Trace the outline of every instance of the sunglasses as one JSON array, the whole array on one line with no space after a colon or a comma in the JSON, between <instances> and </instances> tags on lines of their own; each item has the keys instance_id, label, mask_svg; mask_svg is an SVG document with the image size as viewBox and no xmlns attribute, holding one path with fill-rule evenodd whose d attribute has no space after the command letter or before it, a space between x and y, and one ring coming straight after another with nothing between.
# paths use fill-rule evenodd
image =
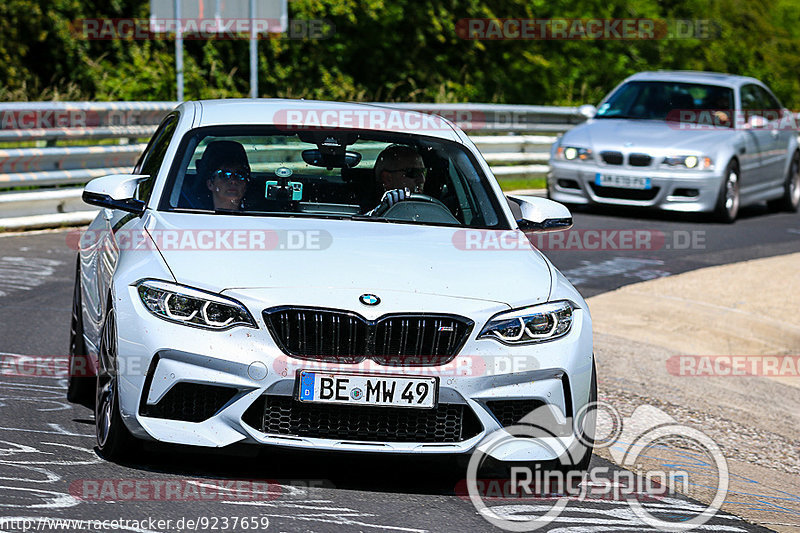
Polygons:
<instances>
[{"instance_id":1,"label":"sunglasses","mask_svg":"<svg viewBox=\"0 0 800 533\"><path fill-rule=\"evenodd\" d=\"M391 173L400 172L404 173L408 177L414 179L425 179L427 172L427 168L423 167L410 167L408 168L403 168L391 170L386 169Z\"/></svg>"},{"instance_id":2,"label":"sunglasses","mask_svg":"<svg viewBox=\"0 0 800 533\"><path fill-rule=\"evenodd\" d=\"M220 169L213 172L213 177L225 181L239 181L244 182L249 179L249 173L245 171L241 170L229 171Z\"/></svg>"}]
</instances>

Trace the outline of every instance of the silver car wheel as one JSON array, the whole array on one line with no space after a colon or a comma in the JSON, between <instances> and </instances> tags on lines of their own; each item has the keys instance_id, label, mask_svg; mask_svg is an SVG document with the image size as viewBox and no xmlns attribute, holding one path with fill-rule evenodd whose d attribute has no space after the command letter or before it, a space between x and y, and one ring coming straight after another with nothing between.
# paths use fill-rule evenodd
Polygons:
<instances>
[{"instance_id":1,"label":"silver car wheel","mask_svg":"<svg viewBox=\"0 0 800 533\"><path fill-rule=\"evenodd\" d=\"M731 168L726 180L725 199L725 207L730 218L734 218L738 212L739 205L738 172L735 168Z\"/></svg>"},{"instance_id":2,"label":"silver car wheel","mask_svg":"<svg viewBox=\"0 0 800 533\"><path fill-rule=\"evenodd\" d=\"M115 317L113 310L107 316L102 332L99 352L99 366L97 379L95 419L96 423L96 435L98 444L101 448L106 445L111 431L113 414L116 407L116 378L112 372L113 361L116 354Z\"/></svg>"},{"instance_id":3,"label":"silver car wheel","mask_svg":"<svg viewBox=\"0 0 800 533\"><path fill-rule=\"evenodd\" d=\"M792 206L797 206L800 202L800 158L796 155L792 158L791 174L789 184L789 198Z\"/></svg>"},{"instance_id":4,"label":"silver car wheel","mask_svg":"<svg viewBox=\"0 0 800 533\"><path fill-rule=\"evenodd\" d=\"M106 445L111 429L111 421L114 407L114 398L116 393L114 380L110 379L103 385L99 384L100 377L98 377L98 404L96 410L96 434L98 443L101 448Z\"/></svg>"}]
</instances>

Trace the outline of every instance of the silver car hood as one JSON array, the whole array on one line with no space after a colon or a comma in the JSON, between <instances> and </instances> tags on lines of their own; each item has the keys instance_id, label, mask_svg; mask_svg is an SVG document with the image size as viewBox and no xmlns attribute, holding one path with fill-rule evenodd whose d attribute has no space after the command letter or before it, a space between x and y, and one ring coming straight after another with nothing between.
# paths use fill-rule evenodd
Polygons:
<instances>
[{"instance_id":1,"label":"silver car hood","mask_svg":"<svg viewBox=\"0 0 800 533\"><path fill-rule=\"evenodd\" d=\"M627 152L641 152L651 154L663 154L670 153L676 155L683 148L687 153L708 152L717 144L729 140L737 134L736 130L727 128L701 129L682 129L679 123L656 120L617 119L593 119L568 131L562 138L561 145L571 145L590 148L595 151L612 150Z\"/></svg>"},{"instance_id":2,"label":"silver car hood","mask_svg":"<svg viewBox=\"0 0 800 533\"><path fill-rule=\"evenodd\" d=\"M456 243L463 242L463 230L441 227L344 220L271 217L231 216L203 214L148 212L146 226L177 282L218 293L227 289L284 288L353 289L366 293L388 290L490 301L515 306L547 301L551 286L550 269L541 254L533 249L509 249L467 250ZM182 236L188 231L198 236L202 230L222 234L228 232L267 232L268 249L208 249L164 245L164 236L172 231ZM294 232L296 245L300 239L316 238L319 245L297 249L282 244L288 232Z\"/></svg>"}]
</instances>

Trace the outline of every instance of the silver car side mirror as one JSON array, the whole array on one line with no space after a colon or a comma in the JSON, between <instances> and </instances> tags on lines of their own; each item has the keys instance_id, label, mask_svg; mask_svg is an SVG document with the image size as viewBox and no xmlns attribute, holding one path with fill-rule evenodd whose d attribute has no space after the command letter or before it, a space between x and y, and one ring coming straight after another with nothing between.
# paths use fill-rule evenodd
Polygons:
<instances>
[{"instance_id":1,"label":"silver car side mirror","mask_svg":"<svg viewBox=\"0 0 800 533\"><path fill-rule=\"evenodd\" d=\"M597 108L593 105L589 104L586 104L579 106L577 110L579 114L583 116L587 119L591 119L595 116L597 112Z\"/></svg>"}]
</instances>

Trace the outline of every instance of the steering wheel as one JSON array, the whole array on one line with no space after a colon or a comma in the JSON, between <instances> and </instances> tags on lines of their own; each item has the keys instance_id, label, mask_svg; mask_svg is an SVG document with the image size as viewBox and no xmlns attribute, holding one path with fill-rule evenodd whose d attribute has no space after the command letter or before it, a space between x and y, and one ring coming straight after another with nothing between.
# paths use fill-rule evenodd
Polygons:
<instances>
[{"instance_id":1,"label":"steering wheel","mask_svg":"<svg viewBox=\"0 0 800 533\"><path fill-rule=\"evenodd\" d=\"M439 222L455 223L459 223L446 205L439 200L431 196L419 193L411 193L402 200L390 206L383 204L379 205L371 214L372 217L381 218L390 218L394 211L398 215L402 213L397 220L414 220L402 215L406 215L411 203L416 203L431 215Z\"/></svg>"},{"instance_id":2,"label":"steering wheel","mask_svg":"<svg viewBox=\"0 0 800 533\"><path fill-rule=\"evenodd\" d=\"M383 204L374 209L371 216L376 217L382 217L397 205L403 202L418 202L438 205L449 212L449 209L439 200L431 196L420 193L412 193L404 197L406 198L390 206Z\"/></svg>"}]
</instances>

